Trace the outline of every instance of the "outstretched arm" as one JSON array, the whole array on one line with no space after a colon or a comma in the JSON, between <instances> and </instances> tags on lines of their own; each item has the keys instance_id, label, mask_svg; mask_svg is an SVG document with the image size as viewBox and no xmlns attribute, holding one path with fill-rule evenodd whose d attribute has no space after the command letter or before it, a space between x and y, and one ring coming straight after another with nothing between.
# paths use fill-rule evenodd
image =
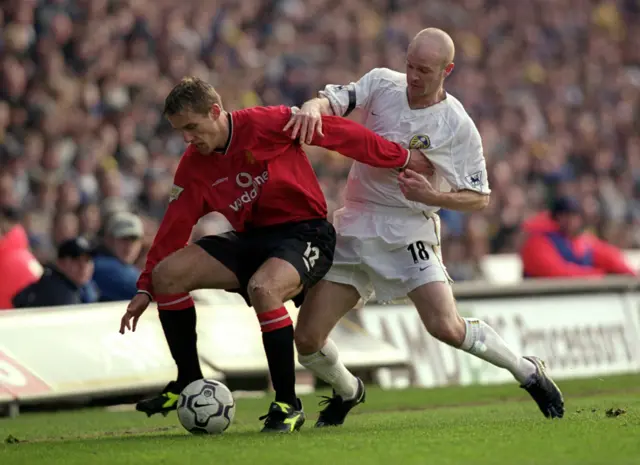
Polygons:
<instances>
[{"instance_id":1,"label":"outstretched arm","mask_svg":"<svg viewBox=\"0 0 640 465\"><path fill-rule=\"evenodd\" d=\"M387 140L361 125L347 119L335 116L322 116L324 135L315 133L309 145L319 146L340 153L345 156L375 167L384 168L403 168L408 164L411 157L410 151L399 144Z\"/></svg>"}]
</instances>

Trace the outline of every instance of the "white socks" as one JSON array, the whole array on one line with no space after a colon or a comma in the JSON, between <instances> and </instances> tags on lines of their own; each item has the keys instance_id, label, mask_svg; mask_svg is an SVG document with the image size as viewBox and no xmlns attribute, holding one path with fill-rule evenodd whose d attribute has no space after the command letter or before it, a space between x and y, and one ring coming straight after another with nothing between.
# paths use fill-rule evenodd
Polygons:
<instances>
[{"instance_id":1,"label":"white socks","mask_svg":"<svg viewBox=\"0 0 640 465\"><path fill-rule=\"evenodd\" d=\"M326 343L319 351L312 354L306 355L298 354L298 360L303 366L311 371L319 378L331 385L337 394L341 396L344 400L350 400L356 397L358 387L358 383L357 379L340 361L337 347L331 339L327 339Z\"/></svg>"},{"instance_id":2,"label":"white socks","mask_svg":"<svg viewBox=\"0 0 640 465\"><path fill-rule=\"evenodd\" d=\"M524 384L530 376L536 373L536 368L533 363L512 351L501 337L488 325L483 321L472 318L465 318L466 333L465 338L460 349L476 356L496 366L508 369L520 384Z\"/></svg>"},{"instance_id":3,"label":"white socks","mask_svg":"<svg viewBox=\"0 0 640 465\"><path fill-rule=\"evenodd\" d=\"M520 384L525 384L530 377L536 373L536 367L532 362L513 352L501 337L488 325L483 321L473 318L465 319L466 335L460 349L476 356L494 365L508 370ZM298 359L301 364L319 378L332 386L336 393L346 400L350 400L356 397L358 386L357 378L340 362L337 347L331 339L327 339L326 344L317 352L307 355L298 354Z\"/></svg>"}]
</instances>

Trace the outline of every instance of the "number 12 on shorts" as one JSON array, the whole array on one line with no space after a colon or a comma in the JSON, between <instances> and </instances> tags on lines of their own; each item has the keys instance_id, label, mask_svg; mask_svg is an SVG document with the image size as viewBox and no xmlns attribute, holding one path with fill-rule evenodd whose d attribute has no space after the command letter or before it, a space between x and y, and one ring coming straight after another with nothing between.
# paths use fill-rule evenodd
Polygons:
<instances>
[{"instance_id":1,"label":"number 12 on shorts","mask_svg":"<svg viewBox=\"0 0 640 465\"><path fill-rule=\"evenodd\" d=\"M316 261L319 257L319 251L318 247L312 246L311 242L307 242L307 247L303 255L303 260L308 272L315 266Z\"/></svg>"},{"instance_id":2,"label":"number 12 on shorts","mask_svg":"<svg viewBox=\"0 0 640 465\"><path fill-rule=\"evenodd\" d=\"M430 259L429 254L426 248L424 243L421 241L416 241L415 243L408 245L407 249L411 254L413 260L416 265L420 261L426 261Z\"/></svg>"}]
</instances>

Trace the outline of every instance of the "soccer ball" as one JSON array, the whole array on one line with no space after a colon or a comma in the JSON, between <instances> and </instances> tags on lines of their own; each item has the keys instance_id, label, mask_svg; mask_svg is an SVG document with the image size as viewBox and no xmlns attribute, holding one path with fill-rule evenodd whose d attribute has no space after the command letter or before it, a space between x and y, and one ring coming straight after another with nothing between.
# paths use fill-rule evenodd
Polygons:
<instances>
[{"instance_id":1,"label":"soccer ball","mask_svg":"<svg viewBox=\"0 0 640 465\"><path fill-rule=\"evenodd\" d=\"M179 397L177 410L178 418L185 429L194 434L219 434L226 430L232 422L235 414L235 402L231 392L225 385L215 380L202 379L193 382L184 388Z\"/></svg>"}]
</instances>

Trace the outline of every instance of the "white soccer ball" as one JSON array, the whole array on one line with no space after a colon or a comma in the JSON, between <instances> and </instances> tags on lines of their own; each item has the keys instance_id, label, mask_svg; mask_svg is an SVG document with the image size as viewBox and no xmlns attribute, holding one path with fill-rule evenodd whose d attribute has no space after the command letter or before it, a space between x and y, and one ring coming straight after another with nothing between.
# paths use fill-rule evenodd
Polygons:
<instances>
[{"instance_id":1,"label":"white soccer ball","mask_svg":"<svg viewBox=\"0 0 640 465\"><path fill-rule=\"evenodd\" d=\"M215 380L202 379L193 382L184 388L179 397L177 410L178 418L185 429L194 434L219 434L226 430L232 422L235 414L235 402L231 392L225 385Z\"/></svg>"}]
</instances>

